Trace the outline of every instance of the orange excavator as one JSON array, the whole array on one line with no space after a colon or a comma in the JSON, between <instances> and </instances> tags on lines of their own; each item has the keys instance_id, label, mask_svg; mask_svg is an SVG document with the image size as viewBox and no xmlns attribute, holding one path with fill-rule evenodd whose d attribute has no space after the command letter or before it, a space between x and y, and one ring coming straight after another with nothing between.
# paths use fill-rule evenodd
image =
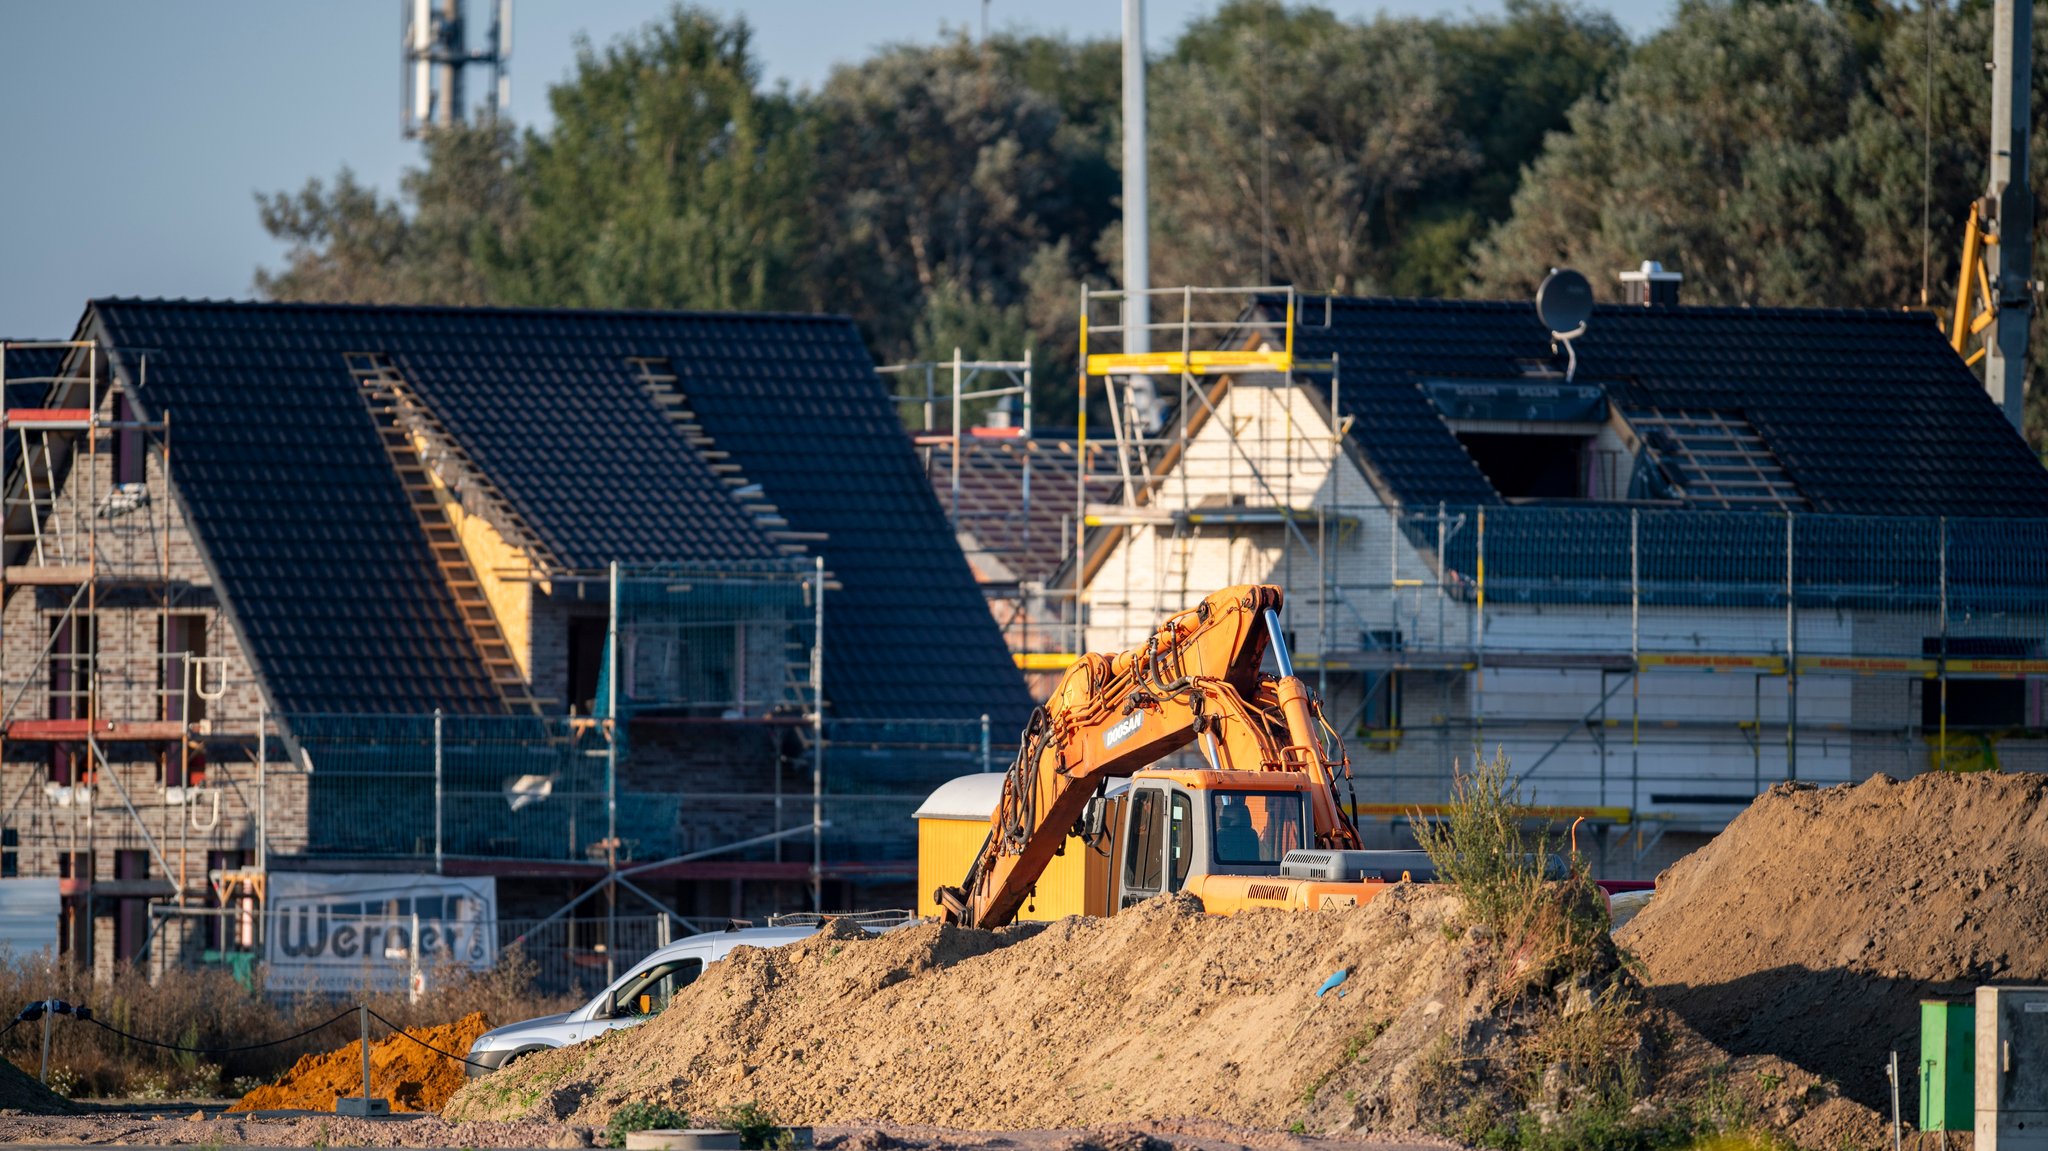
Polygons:
<instances>
[{"instance_id":1,"label":"orange excavator","mask_svg":"<svg viewBox=\"0 0 2048 1151\"><path fill-rule=\"evenodd\" d=\"M990 819L988 835L959 886L938 887L934 900L946 921L987 928L1010 923L1026 904L1049 864L1073 842L1107 858L1106 882L1091 884L1085 913L1105 914L1165 892L1191 891L1212 914L1258 907L1321 908L1365 903L1392 882L1430 877L1427 855L1411 851L1366 851L1336 794L1337 780L1349 778L1349 760L1311 691L1294 674L1280 621L1282 590L1270 585L1239 585L1214 593L1191 610L1169 617L1142 646L1116 655L1086 654L1067 671L1048 703L1033 713ZM1206 765L1189 769L1152 766L1196 744ZM1261 670L1270 652L1278 675Z\"/></svg>"}]
</instances>

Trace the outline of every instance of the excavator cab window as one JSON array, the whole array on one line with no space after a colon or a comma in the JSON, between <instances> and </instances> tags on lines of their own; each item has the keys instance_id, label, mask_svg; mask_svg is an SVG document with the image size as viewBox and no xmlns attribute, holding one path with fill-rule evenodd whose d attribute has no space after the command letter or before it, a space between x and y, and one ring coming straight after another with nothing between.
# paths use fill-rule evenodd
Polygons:
<instances>
[{"instance_id":1,"label":"excavator cab window","mask_svg":"<svg viewBox=\"0 0 2048 1151\"><path fill-rule=\"evenodd\" d=\"M1169 891L1180 891L1185 884L1194 852L1192 840L1193 830L1193 802L1186 793L1174 791L1169 802L1169 828L1170 876Z\"/></svg>"},{"instance_id":2,"label":"excavator cab window","mask_svg":"<svg viewBox=\"0 0 2048 1151\"><path fill-rule=\"evenodd\" d=\"M1128 829L1124 855L1123 897L1121 904L1127 906L1158 894L1163 886L1164 843L1166 836L1166 797L1161 789L1142 786L1132 791L1129 803Z\"/></svg>"},{"instance_id":3,"label":"excavator cab window","mask_svg":"<svg viewBox=\"0 0 2048 1151\"><path fill-rule=\"evenodd\" d=\"M1294 791L1251 792L1212 792L1213 852L1218 865L1279 864L1288 851L1309 847L1308 824L1302 794Z\"/></svg>"}]
</instances>

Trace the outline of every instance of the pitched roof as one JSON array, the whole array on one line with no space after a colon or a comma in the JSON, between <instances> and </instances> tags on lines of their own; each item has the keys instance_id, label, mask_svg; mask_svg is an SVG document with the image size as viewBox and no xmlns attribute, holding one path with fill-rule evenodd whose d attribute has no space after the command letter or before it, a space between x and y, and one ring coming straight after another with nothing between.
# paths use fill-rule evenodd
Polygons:
<instances>
[{"instance_id":1,"label":"pitched roof","mask_svg":"<svg viewBox=\"0 0 2048 1151\"><path fill-rule=\"evenodd\" d=\"M0 389L0 408L27 406L36 402L49 385L27 382L37 380L46 381L60 373L68 349L57 347L10 347L5 350L4 363L0 363L0 378L6 382ZM16 436L0 437L0 470L11 469L17 448ZM59 342L46 339L21 339L17 341L28 344ZM17 342L12 338L0 339L0 344Z\"/></svg>"},{"instance_id":2,"label":"pitched roof","mask_svg":"<svg viewBox=\"0 0 2048 1151\"><path fill-rule=\"evenodd\" d=\"M1599 385L1608 401L1641 423L1674 413L1737 413L1761 439L1812 511L1878 515L2048 516L2048 473L1926 316L1893 310L1597 306L1584 335L1576 340L1577 383ZM1513 381L1535 366L1564 367L1531 303L1339 298L1303 309L1295 335L1295 354L1310 361L1340 356L1339 405L1354 420L1352 439L1393 496L1408 505L1499 503L1501 499L1447 425L1429 391L1431 381ZM1723 506L1695 496L1690 506Z\"/></svg>"},{"instance_id":3,"label":"pitched roof","mask_svg":"<svg viewBox=\"0 0 2048 1151\"><path fill-rule=\"evenodd\" d=\"M975 434L961 437L958 530L993 570L979 573L983 583L1047 580L1058 570L1072 545L1071 528L1081 464L1072 432L1023 436ZM1120 490L1113 442L1098 441L1088 449L1086 501L1093 503L1116 498ZM929 479L943 507L951 503L953 488L953 451L950 437L932 437L916 450L924 456Z\"/></svg>"},{"instance_id":4,"label":"pitched roof","mask_svg":"<svg viewBox=\"0 0 2048 1151\"><path fill-rule=\"evenodd\" d=\"M635 359L663 360L694 419L797 532L824 534L813 546L844 587L827 599L826 692L836 715L1021 720L1030 703L853 324L843 318L773 315L99 300L92 311L122 364L149 357L146 403L175 412L178 481L266 674L280 656L306 672L281 708L416 711L490 685L454 654L414 668L407 637L424 639L433 653L460 624L369 420L344 354L386 355L524 527L567 567L595 569L609 563L714 563L775 557L777 548L646 387ZM397 659L403 682L372 699L354 671L379 668Z\"/></svg>"},{"instance_id":5,"label":"pitched roof","mask_svg":"<svg viewBox=\"0 0 2048 1151\"><path fill-rule=\"evenodd\" d=\"M456 714L502 712L501 704L339 350L360 333L328 332L275 320L311 316L242 306L96 300L82 326L107 345L145 418L173 417L173 476L187 516L275 706L286 712L419 713L439 707Z\"/></svg>"}]
</instances>

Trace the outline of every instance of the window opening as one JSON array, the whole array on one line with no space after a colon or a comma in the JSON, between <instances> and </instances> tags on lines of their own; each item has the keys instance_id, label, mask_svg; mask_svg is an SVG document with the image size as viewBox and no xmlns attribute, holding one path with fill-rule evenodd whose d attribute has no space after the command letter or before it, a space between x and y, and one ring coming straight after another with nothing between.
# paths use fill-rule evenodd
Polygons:
<instances>
[{"instance_id":1,"label":"window opening","mask_svg":"<svg viewBox=\"0 0 2048 1151\"><path fill-rule=\"evenodd\" d=\"M1171 878L1168 891L1181 891L1188 875L1193 853L1192 848L1193 802L1187 794L1176 791L1171 796L1169 823L1170 828Z\"/></svg>"},{"instance_id":2,"label":"window opening","mask_svg":"<svg viewBox=\"0 0 2048 1151\"><path fill-rule=\"evenodd\" d=\"M1952 729L2006 729L2026 726L2027 682L2024 678L1990 679L1948 677L1946 681L1947 728ZM1947 637L1946 656L1953 658L2030 659L2030 645L2023 640L1994 637ZM1939 732L1942 726L1942 683L1926 679L1921 687L1921 727L1928 732ZM1928 637L1923 640L1923 654L1931 658L1943 655L1943 637Z\"/></svg>"},{"instance_id":3,"label":"window opening","mask_svg":"<svg viewBox=\"0 0 2048 1151\"><path fill-rule=\"evenodd\" d=\"M1457 438L1497 492L1505 499L1585 498L1586 455L1592 438L1583 435L1533 434L1489 432L1458 433Z\"/></svg>"},{"instance_id":4,"label":"window opening","mask_svg":"<svg viewBox=\"0 0 2048 1151\"><path fill-rule=\"evenodd\" d=\"M1132 792L1130 821L1125 861L1125 887L1132 892L1155 893L1161 889L1165 811L1162 793L1156 789L1146 788Z\"/></svg>"},{"instance_id":5,"label":"window opening","mask_svg":"<svg viewBox=\"0 0 2048 1151\"><path fill-rule=\"evenodd\" d=\"M609 621L605 618L592 617L569 620L567 652L568 699L572 713L592 716L601 673L605 662L605 641Z\"/></svg>"},{"instance_id":6,"label":"window opening","mask_svg":"<svg viewBox=\"0 0 2048 1151\"><path fill-rule=\"evenodd\" d=\"M1305 805L1300 792L1274 791L1270 792L1219 792L1212 794L1213 855L1218 864L1279 864L1287 852L1307 847Z\"/></svg>"}]
</instances>

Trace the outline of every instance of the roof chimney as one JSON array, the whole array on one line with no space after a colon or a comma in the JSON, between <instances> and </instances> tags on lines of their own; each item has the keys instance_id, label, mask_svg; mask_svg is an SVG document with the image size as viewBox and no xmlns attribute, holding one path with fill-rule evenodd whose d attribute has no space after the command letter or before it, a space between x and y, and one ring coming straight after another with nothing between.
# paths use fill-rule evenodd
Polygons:
<instances>
[{"instance_id":1,"label":"roof chimney","mask_svg":"<svg viewBox=\"0 0 2048 1151\"><path fill-rule=\"evenodd\" d=\"M1657 261L1644 261L1637 270L1620 272L1618 277L1625 286L1625 298L1628 305L1648 307L1676 307L1679 303L1679 288L1683 278L1682 274L1668 271Z\"/></svg>"}]
</instances>

